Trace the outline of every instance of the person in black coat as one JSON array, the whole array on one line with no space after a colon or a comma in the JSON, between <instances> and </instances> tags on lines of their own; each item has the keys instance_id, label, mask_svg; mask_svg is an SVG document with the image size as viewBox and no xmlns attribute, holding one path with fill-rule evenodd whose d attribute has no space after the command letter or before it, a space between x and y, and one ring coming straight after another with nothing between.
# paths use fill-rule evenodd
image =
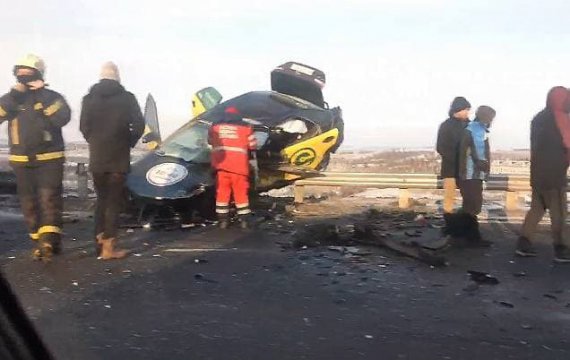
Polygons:
<instances>
[{"instance_id":1,"label":"person in black coat","mask_svg":"<svg viewBox=\"0 0 570 360\"><path fill-rule=\"evenodd\" d=\"M551 230L554 241L555 262L564 263L570 263L570 243L566 229L567 205L567 173L569 165L568 159L569 155L563 139L566 129L570 124L570 118L568 114L570 110L570 91L564 87L559 86L551 89L547 98L547 106L535 116L531 123L531 182L532 194L531 207L526 216L522 228L522 232L517 244L516 255L524 257L532 257L537 255L531 239L536 232L539 223L548 209L551 220Z\"/></svg>"},{"instance_id":2,"label":"person in black coat","mask_svg":"<svg viewBox=\"0 0 570 360\"><path fill-rule=\"evenodd\" d=\"M123 258L127 252L115 250L115 245L119 218L127 175L130 170L130 149L135 146L142 135L144 130L144 119L135 96L129 92L121 85L118 68L113 62L103 64L100 82L92 86L89 92L83 99L80 121L80 130L88 143L90 156L89 167L92 173L97 197L97 206L95 216L95 230L98 256L103 259Z\"/></svg>"},{"instance_id":3,"label":"person in black coat","mask_svg":"<svg viewBox=\"0 0 570 360\"><path fill-rule=\"evenodd\" d=\"M454 202L457 185L457 180L459 176L459 152L461 140L465 129L469 122L469 115L471 104L463 97L456 97L452 102L448 113L449 118L440 125L437 137L436 151L441 155L441 177L443 178L444 196L443 211L444 209L444 218L448 223L449 215L453 212L454 206Z\"/></svg>"}]
</instances>

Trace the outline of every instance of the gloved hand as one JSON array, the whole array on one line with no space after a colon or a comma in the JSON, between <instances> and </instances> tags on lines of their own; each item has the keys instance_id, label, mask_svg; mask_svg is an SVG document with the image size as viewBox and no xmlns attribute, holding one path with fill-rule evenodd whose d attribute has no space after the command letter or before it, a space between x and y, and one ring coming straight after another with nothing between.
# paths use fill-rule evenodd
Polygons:
<instances>
[{"instance_id":1,"label":"gloved hand","mask_svg":"<svg viewBox=\"0 0 570 360\"><path fill-rule=\"evenodd\" d=\"M11 97L14 99L15 103L20 104L22 104L25 100L28 89L24 84L20 83L16 83L12 88L10 92Z\"/></svg>"},{"instance_id":2,"label":"gloved hand","mask_svg":"<svg viewBox=\"0 0 570 360\"><path fill-rule=\"evenodd\" d=\"M26 85L23 84L18 82L12 88L12 89L17 91L21 93L23 93L27 91L27 89Z\"/></svg>"}]
</instances>

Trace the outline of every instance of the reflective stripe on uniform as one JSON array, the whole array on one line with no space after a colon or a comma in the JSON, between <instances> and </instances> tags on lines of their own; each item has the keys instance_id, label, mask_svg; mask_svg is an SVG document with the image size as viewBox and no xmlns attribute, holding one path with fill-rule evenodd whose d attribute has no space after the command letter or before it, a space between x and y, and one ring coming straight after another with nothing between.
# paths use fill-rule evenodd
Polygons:
<instances>
[{"instance_id":1,"label":"reflective stripe on uniform","mask_svg":"<svg viewBox=\"0 0 570 360\"><path fill-rule=\"evenodd\" d=\"M60 227L51 225L46 225L41 227L40 227L38 231L38 235L40 235L46 233L56 233L61 234L62 231Z\"/></svg>"},{"instance_id":2,"label":"reflective stripe on uniform","mask_svg":"<svg viewBox=\"0 0 570 360\"><path fill-rule=\"evenodd\" d=\"M250 212L252 211L248 208L243 208L245 209L239 209L235 212L239 215L244 215L252 213Z\"/></svg>"},{"instance_id":3,"label":"reflective stripe on uniform","mask_svg":"<svg viewBox=\"0 0 570 360\"><path fill-rule=\"evenodd\" d=\"M216 202L216 213L221 214L227 214L230 212L229 207L229 203L220 202Z\"/></svg>"},{"instance_id":4,"label":"reflective stripe on uniform","mask_svg":"<svg viewBox=\"0 0 570 360\"><path fill-rule=\"evenodd\" d=\"M247 154L248 152L248 150L243 148L238 147L226 146L218 146L211 149L214 151L226 151L239 152Z\"/></svg>"},{"instance_id":5,"label":"reflective stripe on uniform","mask_svg":"<svg viewBox=\"0 0 570 360\"><path fill-rule=\"evenodd\" d=\"M239 208L244 208L249 207L249 203L244 203L240 204L236 204L236 208L241 209Z\"/></svg>"},{"instance_id":6,"label":"reflective stripe on uniform","mask_svg":"<svg viewBox=\"0 0 570 360\"><path fill-rule=\"evenodd\" d=\"M7 113L1 105L0 107L0 117L4 117L8 114Z\"/></svg>"},{"instance_id":7,"label":"reflective stripe on uniform","mask_svg":"<svg viewBox=\"0 0 570 360\"><path fill-rule=\"evenodd\" d=\"M39 102L35 104L34 105L34 110L39 110L43 109L43 104Z\"/></svg>"},{"instance_id":8,"label":"reflective stripe on uniform","mask_svg":"<svg viewBox=\"0 0 570 360\"><path fill-rule=\"evenodd\" d=\"M45 116L51 116L55 113L63 106L63 102L60 100L56 100L53 104L49 106L43 111Z\"/></svg>"},{"instance_id":9,"label":"reflective stripe on uniform","mask_svg":"<svg viewBox=\"0 0 570 360\"><path fill-rule=\"evenodd\" d=\"M29 235L31 239L35 241L38 240L39 240L39 233L30 233Z\"/></svg>"},{"instance_id":10,"label":"reflective stripe on uniform","mask_svg":"<svg viewBox=\"0 0 570 360\"><path fill-rule=\"evenodd\" d=\"M20 144L19 137L19 122L17 118L16 118L11 121L9 125L10 129L10 133L11 141L13 145L18 145Z\"/></svg>"},{"instance_id":11,"label":"reflective stripe on uniform","mask_svg":"<svg viewBox=\"0 0 570 360\"><path fill-rule=\"evenodd\" d=\"M40 161L43 161L56 159L63 158L64 156L64 152L62 151L58 151L60 152L55 152L39 154L36 155L36 159ZM9 157L9 161L18 162L27 162L29 161L29 157L25 155L10 155Z\"/></svg>"}]
</instances>

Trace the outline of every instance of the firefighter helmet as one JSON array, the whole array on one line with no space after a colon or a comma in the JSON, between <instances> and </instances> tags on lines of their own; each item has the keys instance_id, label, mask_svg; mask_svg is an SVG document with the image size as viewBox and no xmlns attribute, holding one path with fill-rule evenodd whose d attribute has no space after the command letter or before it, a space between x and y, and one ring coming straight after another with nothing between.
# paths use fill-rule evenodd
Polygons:
<instances>
[{"instance_id":1,"label":"firefighter helmet","mask_svg":"<svg viewBox=\"0 0 570 360\"><path fill-rule=\"evenodd\" d=\"M39 56L32 54L28 54L17 61L14 67L14 76L18 69L23 67L26 68L30 68L35 70L39 72L43 78L45 74L46 67L44 62Z\"/></svg>"}]
</instances>

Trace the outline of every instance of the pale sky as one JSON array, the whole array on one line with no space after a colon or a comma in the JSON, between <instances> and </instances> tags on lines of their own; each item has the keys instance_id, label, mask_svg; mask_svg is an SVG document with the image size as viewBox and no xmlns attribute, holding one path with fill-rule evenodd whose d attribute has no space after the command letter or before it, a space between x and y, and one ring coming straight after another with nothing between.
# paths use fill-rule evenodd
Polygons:
<instances>
[{"instance_id":1,"label":"pale sky","mask_svg":"<svg viewBox=\"0 0 570 360\"><path fill-rule=\"evenodd\" d=\"M11 71L15 60L30 51L43 57L47 65L46 79L54 90L61 92L72 106L73 119L65 129L66 140L79 140L78 122L81 98L98 78L100 65L109 59L119 65L124 86L136 95L142 107L147 93L151 92L157 101L162 132L166 135L190 119L190 103L192 92L207 86L217 87L226 99L251 90L270 89L269 73L276 66L292 59L318 68L326 72L325 100L332 106L342 106L346 128L346 146L422 147L433 145L439 123L445 119L450 102L457 95L465 96L475 107L482 104L493 106L498 114L491 134L494 148L528 147L528 128L532 116L544 107L547 90L556 85L570 86L569 0L269 0L145 1L124 0L72 1L34 0L20 1L4 0L0 17L0 92L9 90L14 81Z\"/></svg>"}]
</instances>

